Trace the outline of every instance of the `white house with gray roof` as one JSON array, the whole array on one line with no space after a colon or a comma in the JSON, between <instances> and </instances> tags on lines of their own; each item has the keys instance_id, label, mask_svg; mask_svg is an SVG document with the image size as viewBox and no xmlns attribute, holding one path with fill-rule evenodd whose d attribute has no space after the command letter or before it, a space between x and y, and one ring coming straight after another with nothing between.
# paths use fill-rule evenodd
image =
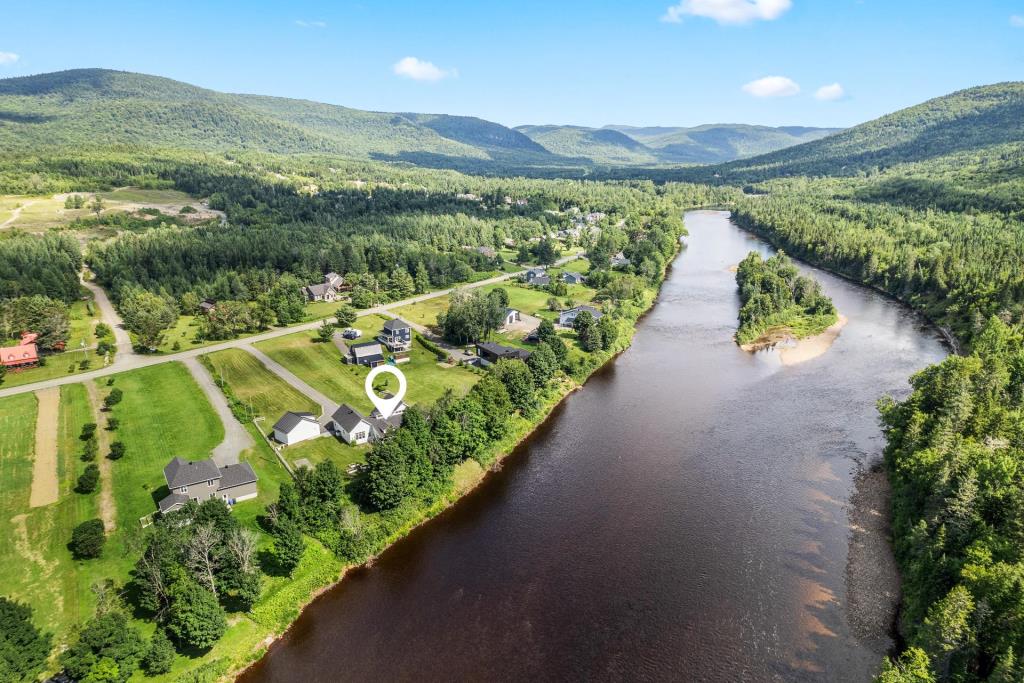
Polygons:
<instances>
[{"instance_id":1,"label":"white house with gray roof","mask_svg":"<svg viewBox=\"0 0 1024 683\"><path fill-rule=\"evenodd\" d=\"M384 420L376 410L368 417L364 416L356 409L346 404L342 404L333 414L330 425L331 430L346 443L358 445L378 440L394 429L401 426L403 419L404 407L401 412L397 411L388 418Z\"/></svg>"},{"instance_id":2,"label":"white house with gray roof","mask_svg":"<svg viewBox=\"0 0 1024 683\"><path fill-rule=\"evenodd\" d=\"M321 430L316 416L307 412L294 412L288 411L272 427L275 440L284 445L290 445L320 436Z\"/></svg>"},{"instance_id":3,"label":"white house with gray roof","mask_svg":"<svg viewBox=\"0 0 1024 683\"><path fill-rule=\"evenodd\" d=\"M218 467L211 458L199 461L188 461L176 456L164 469L164 474L170 494L159 502L158 507L161 513L167 513L178 509L190 501L201 502L213 498L219 498L229 505L233 505L237 502L254 498L258 495L257 484L258 478L251 466L246 462Z\"/></svg>"}]
</instances>

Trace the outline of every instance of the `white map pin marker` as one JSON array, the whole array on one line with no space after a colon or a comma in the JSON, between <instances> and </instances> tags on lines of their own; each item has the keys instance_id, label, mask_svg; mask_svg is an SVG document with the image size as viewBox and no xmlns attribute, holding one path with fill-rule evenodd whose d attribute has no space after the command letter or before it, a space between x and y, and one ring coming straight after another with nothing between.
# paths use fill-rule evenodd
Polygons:
<instances>
[{"instance_id":1,"label":"white map pin marker","mask_svg":"<svg viewBox=\"0 0 1024 683\"><path fill-rule=\"evenodd\" d=\"M396 367L388 365L380 365L372 369L367 376L364 384L365 390L369 398L385 420L392 415L406 393L407 384L404 374ZM380 373L389 373L398 377L399 387L397 393L389 399L379 397L373 390L373 381Z\"/></svg>"}]
</instances>

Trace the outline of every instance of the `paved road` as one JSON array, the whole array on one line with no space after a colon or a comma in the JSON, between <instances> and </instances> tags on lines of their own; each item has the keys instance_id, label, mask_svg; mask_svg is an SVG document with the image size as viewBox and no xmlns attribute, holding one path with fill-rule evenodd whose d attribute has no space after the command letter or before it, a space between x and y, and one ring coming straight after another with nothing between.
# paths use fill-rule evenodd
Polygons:
<instances>
[{"instance_id":1,"label":"paved road","mask_svg":"<svg viewBox=\"0 0 1024 683\"><path fill-rule=\"evenodd\" d=\"M318 403L321 409L319 422L324 428L340 405L305 382L286 368L261 351L250 344L245 344L241 348L255 357L265 365L267 369L277 375L301 393Z\"/></svg>"},{"instance_id":2,"label":"paved road","mask_svg":"<svg viewBox=\"0 0 1024 683\"><path fill-rule=\"evenodd\" d=\"M101 320L112 328L117 349L112 366L118 370L123 363L123 356L134 353L130 336L124 325L123 321L110 301L105 290L100 286L91 281L84 279L84 272L80 277L81 284L91 291L100 314Z\"/></svg>"},{"instance_id":3,"label":"paved road","mask_svg":"<svg viewBox=\"0 0 1024 683\"><path fill-rule=\"evenodd\" d=\"M212 458L219 467L236 464L240 461L239 454L254 445L252 437L234 416L224 395L205 366L196 357L190 357L183 361L195 380L204 391L221 420L225 431L225 439L212 450Z\"/></svg>"},{"instance_id":4,"label":"paved road","mask_svg":"<svg viewBox=\"0 0 1024 683\"><path fill-rule=\"evenodd\" d=\"M317 320L295 326L275 329L255 335L170 354L158 355L146 355L130 353L117 354L116 362L104 368L8 388L0 387L0 398L47 388L88 381L130 370L171 362L182 361L202 355L232 348L243 348L259 342L303 331L311 331L320 327L321 321ZM400 307L450 294L455 288L448 288L360 311L359 316L385 313ZM505 281L523 274L524 270L505 274L459 287L463 288L477 288ZM578 255L561 258L555 265L562 265L578 258Z\"/></svg>"}]
</instances>

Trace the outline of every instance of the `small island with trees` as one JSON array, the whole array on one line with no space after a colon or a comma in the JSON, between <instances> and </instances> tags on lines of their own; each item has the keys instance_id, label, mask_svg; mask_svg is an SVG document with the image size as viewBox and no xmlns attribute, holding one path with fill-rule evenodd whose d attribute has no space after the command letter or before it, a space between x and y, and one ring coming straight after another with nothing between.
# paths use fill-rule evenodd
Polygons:
<instances>
[{"instance_id":1,"label":"small island with trees","mask_svg":"<svg viewBox=\"0 0 1024 683\"><path fill-rule=\"evenodd\" d=\"M810 277L802 276L790 258L781 252L767 259L752 251L737 267L736 277L741 303L735 340L744 350L753 351L772 346L783 341L796 341L828 336L820 347L790 358L790 362L798 362L819 355L830 346L847 320L838 314L832 300L822 292L820 284Z\"/></svg>"}]
</instances>

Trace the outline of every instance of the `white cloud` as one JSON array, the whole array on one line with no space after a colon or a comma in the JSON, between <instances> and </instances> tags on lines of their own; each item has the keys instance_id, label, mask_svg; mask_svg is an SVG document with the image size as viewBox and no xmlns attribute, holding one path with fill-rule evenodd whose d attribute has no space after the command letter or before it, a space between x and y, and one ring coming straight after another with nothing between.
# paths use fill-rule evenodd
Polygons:
<instances>
[{"instance_id":1,"label":"white cloud","mask_svg":"<svg viewBox=\"0 0 1024 683\"><path fill-rule=\"evenodd\" d=\"M419 81L435 82L448 77L455 77L458 75L455 69L444 70L440 68L428 61L424 61L414 57L406 57L394 64L393 70L396 75Z\"/></svg>"},{"instance_id":2,"label":"white cloud","mask_svg":"<svg viewBox=\"0 0 1024 683\"><path fill-rule=\"evenodd\" d=\"M792 0L681 0L678 4L668 7L660 21L671 23L680 23L686 15L709 18L723 24L740 24L758 20L775 20L792 7Z\"/></svg>"},{"instance_id":3,"label":"white cloud","mask_svg":"<svg viewBox=\"0 0 1024 683\"><path fill-rule=\"evenodd\" d=\"M800 86L795 82L787 77L779 76L769 76L749 82L742 87L743 91L753 96L761 98L794 96L800 92Z\"/></svg>"},{"instance_id":4,"label":"white cloud","mask_svg":"<svg viewBox=\"0 0 1024 683\"><path fill-rule=\"evenodd\" d=\"M815 93L815 99L826 101L833 101L841 99L846 95L845 90L839 82L819 87Z\"/></svg>"},{"instance_id":5,"label":"white cloud","mask_svg":"<svg viewBox=\"0 0 1024 683\"><path fill-rule=\"evenodd\" d=\"M8 52L0 51L0 65L7 65L15 63L19 59L19 55L12 52Z\"/></svg>"},{"instance_id":6,"label":"white cloud","mask_svg":"<svg viewBox=\"0 0 1024 683\"><path fill-rule=\"evenodd\" d=\"M1011 26L1019 28L1024 28L1024 16L1018 15L1012 15L1009 19Z\"/></svg>"},{"instance_id":7,"label":"white cloud","mask_svg":"<svg viewBox=\"0 0 1024 683\"><path fill-rule=\"evenodd\" d=\"M324 21L315 20L317 21L303 20L295 20L295 25L306 28L327 28L327 23Z\"/></svg>"}]
</instances>

